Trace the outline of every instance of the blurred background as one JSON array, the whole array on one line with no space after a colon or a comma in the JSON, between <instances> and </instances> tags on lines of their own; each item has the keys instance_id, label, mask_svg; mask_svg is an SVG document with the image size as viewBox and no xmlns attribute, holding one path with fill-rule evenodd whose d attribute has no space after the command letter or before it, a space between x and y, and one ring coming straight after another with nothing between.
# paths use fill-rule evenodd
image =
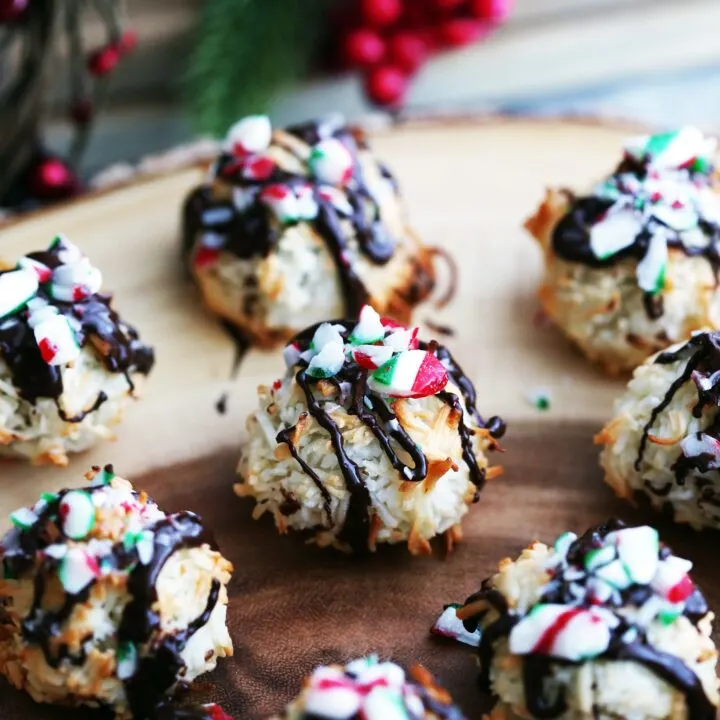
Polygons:
<instances>
[{"instance_id":1,"label":"blurred background","mask_svg":"<svg viewBox=\"0 0 720 720\"><path fill-rule=\"evenodd\" d=\"M415 0L127 0L0 0L0 103L0 132L8 145L8 124L21 125L27 135L42 105L42 156L67 158L77 140L78 120L89 140L80 170L84 178L114 162L131 162L185 142L200 134L217 134L233 113L267 108L278 124L337 110L351 118L484 113L595 116L665 126L693 123L709 131L720 129L720 45L716 41L720 4L717 0ZM37 102L21 110L13 77L26 71L35 51L46 80ZM6 49L31 34L33 51ZM407 68L403 78L384 71L399 64ZM82 80L78 61L99 89ZM73 40L83 39L80 55L73 56ZM101 94L102 110L88 106ZM41 26L41 13L52 28Z\"/></svg>"}]
</instances>

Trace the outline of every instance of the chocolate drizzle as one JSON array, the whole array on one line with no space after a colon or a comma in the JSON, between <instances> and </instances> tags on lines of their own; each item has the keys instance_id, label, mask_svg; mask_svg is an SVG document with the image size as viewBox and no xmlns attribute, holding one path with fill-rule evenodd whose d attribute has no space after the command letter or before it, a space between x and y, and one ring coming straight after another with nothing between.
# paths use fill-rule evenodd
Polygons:
<instances>
[{"instance_id":1,"label":"chocolate drizzle","mask_svg":"<svg viewBox=\"0 0 720 720\"><path fill-rule=\"evenodd\" d=\"M688 381L692 380L696 386L698 398L692 409L692 416L700 419L705 408L720 405L720 332L703 332L695 335L684 345L677 350L664 352L658 355L654 362L661 365L666 365L685 360L687 361L681 373L671 384L660 403L653 409L647 422L644 426L634 466L636 471L640 471L652 428L660 415L669 405L676 394ZM709 453L692 456L681 454L672 467L678 485L684 485L690 473L705 473L714 459ZM714 438L720 439L720 416L701 432ZM662 487L656 491L652 485L646 484L650 491L659 496L669 493Z\"/></svg>"},{"instance_id":2,"label":"chocolate drizzle","mask_svg":"<svg viewBox=\"0 0 720 720\"><path fill-rule=\"evenodd\" d=\"M347 413L356 416L373 433L393 467L407 482L420 483L427 477L428 467L427 458L401 425L392 407L392 399L367 389L367 371L348 359L340 371L330 382L338 389L343 404L348 403ZM306 372L307 364L301 360L295 375L295 380L305 396L307 411L328 434L350 497L344 524L338 536L339 540L346 543L357 553L368 549L372 520L372 501L360 468L347 454L340 429L324 406L322 398L318 399L314 391L318 381ZM505 433L505 423L495 416L486 423L477 411L475 387L445 347L433 342L427 344L421 343L422 348L434 354L444 365L452 382L457 386L463 397L465 408L479 428L486 430L490 437L498 439ZM438 399L450 406L458 419L458 428L463 450L463 459L469 470L471 482L476 486L475 501L479 500L479 493L485 482L485 470L479 467L472 442L474 430L465 425L460 399L453 393L444 391L437 394ZM324 500L328 526L332 525L330 495L319 477L300 457L293 439L296 426L282 430L277 436L277 442L286 444L293 456L319 489ZM300 333L293 341L301 352L309 348L317 325ZM344 328L340 333L346 338L355 324L335 320L334 325ZM343 397L342 387L345 383L349 385L348 397ZM409 462L404 462L398 451L409 457Z\"/></svg>"},{"instance_id":3,"label":"chocolate drizzle","mask_svg":"<svg viewBox=\"0 0 720 720\"><path fill-rule=\"evenodd\" d=\"M590 244L590 228L602 220L604 216L615 203L615 198L599 195L577 196L569 190L564 190L569 205L568 210L555 226L552 233L552 246L556 254L567 261L581 263L593 268L601 268L613 266L627 259L642 260L646 255L654 232L660 231L667 237L667 247L682 251L686 256L700 256L705 258L712 268L716 283L720 269L720 224L699 215L697 227L706 240L706 244L685 243L682 232L674 229L655 217L645 224L630 245L604 258L596 256ZM638 199L628 184L627 179L645 180L649 169L645 163L626 157L606 182L620 196ZM663 304L662 295L658 293L644 293L644 307L649 318L655 320L663 314ZM692 173L688 171L686 177L678 181L692 188L694 184L709 186L712 181L709 173Z\"/></svg>"},{"instance_id":4,"label":"chocolate drizzle","mask_svg":"<svg viewBox=\"0 0 720 720\"><path fill-rule=\"evenodd\" d=\"M102 563L114 572L127 573L127 590L131 598L123 611L117 634L117 648L131 644L139 650L152 641L152 647L146 655L140 655L136 671L125 683L128 704L135 717L153 717L157 704L173 686L184 665L181 654L190 638L205 625L218 601L221 586L217 580L213 580L205 611L183 631L172 634L160 633L160 618L153 607L157 600L156 584L159 576L168 559L178 550L208 545L216 547L211 534L196 515L188 511L168 516L143 529L153 532L153 553L148 565L141 564L135 549L127 549L122 541L114 545L110 555L102 557ZM77 594L65 592L62 606L55 610L45 606L45 591L49 581L56 582L59 561L52 557L39 555L48 545L65 541L58 518L60 505L65 494L70 491L64 490L48 503L34 524L27 530L13 529L4 537L1 549L4 577L18 579L30 571L34 571L34 593L30 610L20 625L26 643L40 647L48 664L56 668L67 662L81 666L85 660L85 650L72 655L66 646L58 645L55 638L76 607L87 600L94 585L93 581ZM103 484L84 489L90 494L106 489ZM105 472L113 472L109 465Z\"/></svg>"},{"instance_id":5,"label":"chocolate drizzle","mask_svg":"<svg viewBox=\"0 0 720 720\"><path fill-rule=\"evenodd\" d=\"M91 346L108 372L124 374L132 391L131 373L149 374L154 362L153 350L141 342L136 330L122 321L111 305L111 295L97 293L73 302L62 302L51 297L45 287L41 285L36 296L46 301L71 321L76 340L81 347ZM74 416L68 416L60 401L63 391L61 367L47 364L43 359L25 312L7 318L0 323L0 352L10 371L13 383L22 398L34 405L39 398L52 398L57 405L60 417L66 422L78 423L108 399L102 392L92 405ZM27 256L53 269L62 264L58 254L63 250L62 245L56 244L46 251L32 253Z\"/></svg>"},{"instance_id":6,"label":"chocolate drizzle","mask_svg":"<svg viewBox=\"0 0 720 720\"><path fill-rule=\"evenodd\" d=\"M611 641L606 651L597 656L596 660L623 660L632 661L642 665L685 695L688 711L688 720L714 720L715 708L709 700L697 675L678 657L658 650L651 644L642 627L633 624L621 615L616 615L620 623L611 630ZM492 585L492 577L483 582L480 590L466 599L464 606L475 606L473 614L462 621L469 633L483 627L478 650L481 670L480 685L484 692L492 693L490 673L496 641L507 637L522 617L510 608L503 594ZM565 659L543 654L535 653L522 656L525 703L531 716L547 720L561 716L567 709L563 686L553 672L557 666L578 664ZM590 552L602 546L604 537L609 533L626 527L620 520L613 520L590 530L574 541L567 553L567 561L573 567L583 567L584 557ZM556 575L550 579L538 602L568 605L568 607L592 607L591 602L579 603L571 588L571 583ZM695 626L708 613L708 605L697 587L686 603L683 613ZM648 586L632 585L621 593L620 603L640 607L648 598ZM663 560L671 552L661 544L658 557ZM492 611L497 617L486 625L483 621Z\"/></svg>"},{"instance_id":7,"label":"chocolate drizzle","mask_svg":"<svg viewBox=\"0 0 720 720\"><path fill-rule=\"evenodd\" d=\"M230 152L223 152L213 168L217 181L247 192L258 193L267 186L279 184L292 189L310 186L318 211L317 216L309 222L324 241L336 265L344 295L346 316L355 318L369 298L368 290L354 269L347 241L348 233L342 223L350 222L360 252L376 265L384 265L392 258L398 240L390 236L381 216L380 204L366 182L358 154L367 147L362 132L337 123L317 121L289 127L286 132L311 146L325 139L334 138L342 142L353 158L352 178L342 191L351 211L346 218L320 190L320 184L308 175L285 171L277 166L263 179L248 179L243 173L243 162ZM208 185L195 189L186 201L183 213L183 250L190 262L200 234L204 232L217 233L224 238L223 250L243 259L267 256L275 247L281 235L281 231L269 210L255 196L244 210L238 210L230 200L216 200L212 188ZM433 286L432 273L423 265L415 268L413 287L417 289L417 302L427 297ZM381 166L381 174L397 193L397 184L386 167ZM277 135L272 142L295 154L296 149L292 143L284 143ZM297 160L305 165L307 157L298 155Z\"/></svg>"}]
</instances>

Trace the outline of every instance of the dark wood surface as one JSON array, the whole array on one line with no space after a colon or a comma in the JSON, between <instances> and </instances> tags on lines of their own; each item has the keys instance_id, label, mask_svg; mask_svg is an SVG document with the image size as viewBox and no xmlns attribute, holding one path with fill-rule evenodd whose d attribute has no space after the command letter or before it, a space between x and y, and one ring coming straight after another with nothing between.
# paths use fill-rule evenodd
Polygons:
<instances>
[{"instance_id":1,"label":"dark wood surface","mask_svg":"<svg viewBox=\"0 0 720 720\"><path fill-rule=\"evenodd\" d=\"M501 558L515 555L532 539L550 541L564 529L579 531L612 515L631 521L654 521L676 552L695 562L694 574L714 609L720 600L720 584L716 567L717 534L680 528L616 500L602 481L592 437L597 427L588 423L559 424L521 422L510 428L502 461L506 474L490 484L464 523L466 540L446 559L439 547L436 558L412 558L404 546L383 549L362 561L307 545L297 535L277 536L270 519L251 520L252 502L236 498L232 492L236 451L230 450L180 466L167 468L137 479L167 510L193 508L210 522L223 551L236 567L230 590L229 620L236 656L221 662L216 673L201 679L194 693L198 699L218 701L239 720L259 720L276 712L298 691L302 677L318 664L346 660L372 651L405 664L420 662L429 667L454 695L471 720L479 719L487 704L476 689L477 673L473 649L429 636L428 630L444 603L463 600L490 573ZM40 707L2 683L0 694L0 718L11 720L90 720L98 714Z\"/></svg>"}]
</instances>

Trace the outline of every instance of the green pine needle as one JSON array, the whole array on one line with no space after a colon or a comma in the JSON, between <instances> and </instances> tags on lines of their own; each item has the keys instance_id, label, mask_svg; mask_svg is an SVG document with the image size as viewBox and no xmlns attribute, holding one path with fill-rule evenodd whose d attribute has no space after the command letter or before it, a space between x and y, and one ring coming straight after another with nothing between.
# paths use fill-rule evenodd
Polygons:
<instances>
[{"instance_id":1,"label":"green pine needle","mask_svg":"<svg viewBox=\"0 0 720 720\"><path fill-rule=\"evenodd\" d=\"M231 124L244 115L266 112L277 93L306 72L327 21L327 8L332 0L206 0L202 8L197 41L188 73L188 98L199 129L217 136L223 135Z\"/></svg>"}]
</instances>

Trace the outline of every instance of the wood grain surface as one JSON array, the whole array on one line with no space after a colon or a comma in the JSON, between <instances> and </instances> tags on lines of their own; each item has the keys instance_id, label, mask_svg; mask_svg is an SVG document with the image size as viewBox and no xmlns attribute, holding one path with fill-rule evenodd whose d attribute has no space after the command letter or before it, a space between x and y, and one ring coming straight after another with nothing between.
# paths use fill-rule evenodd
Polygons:
<instances>
[{"instance_id":1,"label":"wood grain surface","mask_svg":"<svg viewBox=\"0 0 720 720\"><path fill-rule=\"evenodd\" d=\"M564 529L580 530L613 514L632 520L645 516L616 500L602 482L592 437L607 416L623 382L606 380L572 351L557 332L536 321L533 295L539 273L539 254L519 227L549 183L584 184L615 162L621 129L561 122L498 121L403 128L377 137L373 144L399 176L414 223L427 241L445 246L460 259L461 279L457 300L440 314L423 308L417 316L453 325L458 334L446 341L478 387L480 412L505 416L510 426L501 463L507 472L488 486L464 523L466 541L448 558L412 558L404 547L386 548L362 561L307 546L296 536L277 536L270 520L251 521L252 503L233 496L234 467L244 435L244 419L255 403L255 385L275 379L283 364L277 354L251 353L234 384L228 380L234 347L200 307L180 268L177 251L177 211L185 191L200 178L198 171L186 171L35 216L2 232L2 253L10 258L47 243L55 232L64 231L90 255L116 293L118 307L157 348L158 362L142 400L130 407L116 443L98 447L60 470L6 462L0 466L0 516L34 499L40 491L76 484L89 464L113 462L118 473L131 477L168 510L192 509L206 517L235 568L228 616L237 652L212 675L201 680L198 696L219 701L241 720L261 719L280 709L314 665L374 651L405 663L423 662L452 690L471 720L483 711L472 650L428 637L428 629L444 603L465 598L504 556L514 555L532 539L551 540ZM696 578L716 608L720 598L712 536L659 524L677 553L696 562ZM42 708L0 683L0 718L11 720L67 720L93 717L92 713ZM525 397L537 385L551 390L551 410L540 414ZM224 390L230 389L229 413L218 416L214 403Z\"/></svg>"}]
</instances>

